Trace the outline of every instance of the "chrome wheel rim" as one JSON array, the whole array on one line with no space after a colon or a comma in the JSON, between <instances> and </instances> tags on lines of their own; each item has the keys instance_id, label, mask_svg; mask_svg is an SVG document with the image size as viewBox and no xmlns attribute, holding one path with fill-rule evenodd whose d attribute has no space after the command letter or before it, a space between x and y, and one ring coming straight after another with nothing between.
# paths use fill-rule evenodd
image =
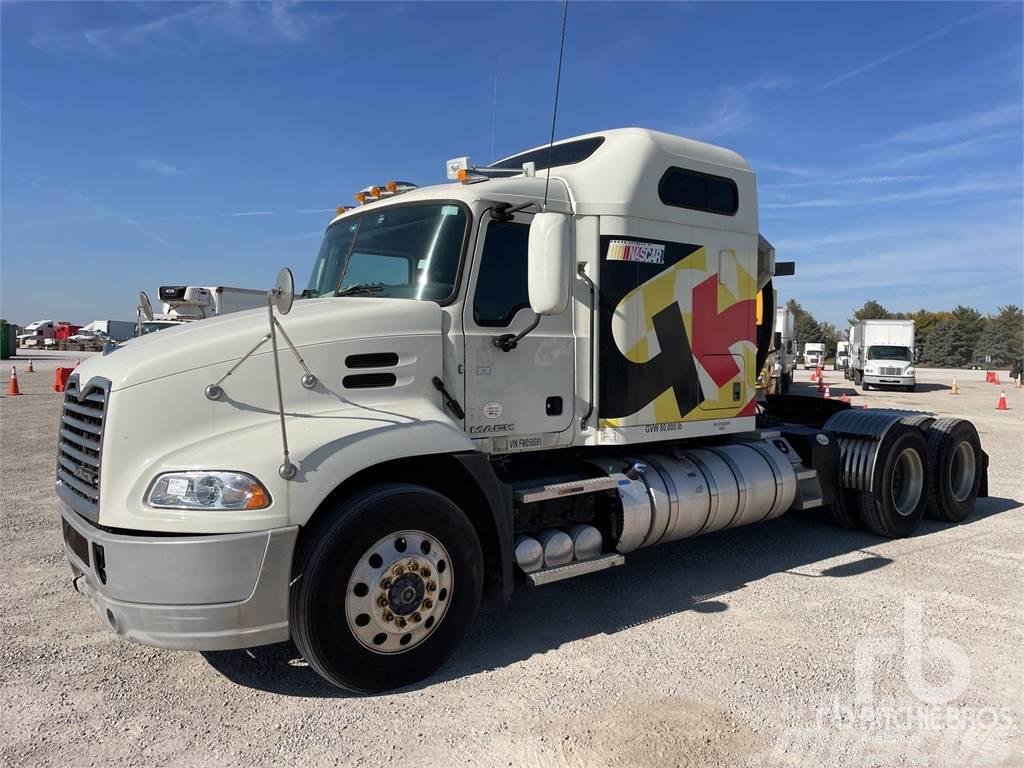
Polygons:
<instances>
[{"instance_id":1,"label":"chrome wheel rim","mask_svg":"<svg viewBox=\"0 0 1024 768\"><path fill-rule=\"evenodd\" d=\"M386 655L406 652L424 642L439 626L452 599L453 573L448 553L436 538L422 531L404 530L389 535L379 540L361 556L348 581L345 603L345 615L349 628L360 644L372 652Z\"/></svg>"},{"instance_id":2,"label":"chrome wheel rim","mask_svg":"<svg viewBox=\"0 0 1024 768\"><path fill-rule=\"evenodd\" d=\"M959 503L963 502L969 497L974 485L975 471L975 457L973 446L967 441L960 441L954 450L950 467L950 487L953 498Z\"/></svg>"},{"instance_id":3,"label":"chrome wheel rim","mask_svg":"<svg viewBox=\"0 0 1024 768\"><path fill-rule=\"evenodd\" d=\"M923 493L924 479L924 471L923 462L918 451L911 448L907 448L900 452L894 465L890 485L890 489L892 500L898 514L905 517L911 515L917 507Z\"/></svg>"}]
</instances>

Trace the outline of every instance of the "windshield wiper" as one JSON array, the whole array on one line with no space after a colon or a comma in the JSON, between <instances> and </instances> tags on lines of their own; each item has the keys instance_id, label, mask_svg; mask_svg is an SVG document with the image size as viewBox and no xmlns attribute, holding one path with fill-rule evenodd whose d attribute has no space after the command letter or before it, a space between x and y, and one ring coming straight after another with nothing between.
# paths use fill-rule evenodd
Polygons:
<instances>
[{"instance_id":1,"label":"windshield wiper","mask_svg":"<svg viewBox=\"0 0 1024 768\"><path fill-rule=\"evenodd\" d=\"M382 283L356 283L336 293L336 296L345 296L372 293L377 293L383 291L384 287Z\"/></svg>"}]
</instances>

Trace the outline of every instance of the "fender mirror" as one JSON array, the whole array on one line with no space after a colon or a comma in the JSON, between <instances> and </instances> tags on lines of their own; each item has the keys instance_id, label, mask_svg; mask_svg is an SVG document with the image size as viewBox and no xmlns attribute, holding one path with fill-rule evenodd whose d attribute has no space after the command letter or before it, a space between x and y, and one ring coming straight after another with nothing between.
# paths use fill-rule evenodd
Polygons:
<instances>
[{"instance_id":1,"label":"fender mirror","mask_svg":"<svg viewBox=\"0 0 1024 768\"><path fill-rule=\"evenodd\" d=\"M538 315L554 315L563 312L568 304L570 292L570 279L573 258L570 233L570 218L564 214L544 212L535 215L530 226L528 246L528 292L531 309Z\"/></svg>"}]
</instances>

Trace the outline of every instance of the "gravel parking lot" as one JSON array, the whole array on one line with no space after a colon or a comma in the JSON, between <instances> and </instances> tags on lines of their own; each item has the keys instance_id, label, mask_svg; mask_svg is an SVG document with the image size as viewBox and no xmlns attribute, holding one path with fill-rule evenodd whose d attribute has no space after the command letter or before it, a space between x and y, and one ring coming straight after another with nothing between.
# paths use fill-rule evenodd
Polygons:
<instances>
[{"instance_id":1,"label":"gravel parking lot","mask_svg":"<svg viewBox=\"0 0 1024 768\"><path fill-rule=\"evenodd\" d=\"M24 373L24 360L16 360L23 397L2 397L2 544L5 577L0 582L0 674L3 678L0 761L5 766L76 765L370 765L465 766L1022 765L1024 708L1022 665L1022 574L1024 570L1024 390L1005 384L1010 411L996 411L1000 387L984 383L984 372L918 370L919 392L858 391L834 372L827 372L833 398L846 392L855 404L920 409L972 419L991 458L989 495L960 527L926 521L911 539L891 540L829 526L814 514L791 514L773 522L640 551L623 568L516 594L509 609L486 605L464 645L439 674L410 690L372 697L350 697L323 684L288 645L209 655L151 649L121 640L103 628L84 598L73 592L61 545L53 488L59 396L51 388L57 355L35 360L36 373ZM816 396L804 370L792 390ZM5 394L10 367L1 366ZM962 393L949 393L953 374Z\"/></svg>"}]
</instances>

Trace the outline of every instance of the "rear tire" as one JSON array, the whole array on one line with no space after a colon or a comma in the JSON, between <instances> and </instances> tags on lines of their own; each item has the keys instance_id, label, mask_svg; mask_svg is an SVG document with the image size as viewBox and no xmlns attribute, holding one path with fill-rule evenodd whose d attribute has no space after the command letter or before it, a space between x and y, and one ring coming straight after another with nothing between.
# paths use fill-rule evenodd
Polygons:
<instances>
[{"instance_id":1,"label":"rear tire","mask_svg":"<svg viewBox=\"0 0 1024 768\"><path fill-rule=\"evenodd\" d=\"M445 496L420 486L396 483L371 487L337 503L323 522L304 532L295 561L289 616L292 637L304 658L319 675L336 686L359 693L380 692L414 683L430 675L452 654L475 617L481 597L484 560L475 530L463 512ZM405 537L417 544L411 550ZM428 568L426 579L419 576Z\"/></svg>"},{"instance_id":2,"label":"rear tire","mask_svg":"<svg viewBox=\"0 0 1024 768\"><path fill-rule=\"evenodd\" d=\"M981 482L983 467L980 442L976 428L969 421L953 418L943 418L934 422L927 434L927 490L927 515L934 519L957 524L966 519L974 509Z\"/></svg>"},{"instance_id":3,"label":"rear tire","mask_svg":"<svg viewBox=\"0 0 1024 768\"><path fill-rule=\"evenodd\" d=\"M858 508L859 500L857 491L839 486L834 492L832 504L826 508L825 512L830 522L836 526L852 530L862 529L864 526L861 521Z\"/></svg>"},{"instance_id":4,"label":"rear tire","mask_svg":"<svg viewBox=\"0 0 1024 768\"><path fill-rule=\"evenodd\" d=\"M859 493L860 519L870 530L880 535L893 538L909 536L917 527L924 515L927 499L925 488L928 446L925 438L918 427L897 423L891 427L879 447L873 478L872 491Z\"/></svg>"}]
</instances>

